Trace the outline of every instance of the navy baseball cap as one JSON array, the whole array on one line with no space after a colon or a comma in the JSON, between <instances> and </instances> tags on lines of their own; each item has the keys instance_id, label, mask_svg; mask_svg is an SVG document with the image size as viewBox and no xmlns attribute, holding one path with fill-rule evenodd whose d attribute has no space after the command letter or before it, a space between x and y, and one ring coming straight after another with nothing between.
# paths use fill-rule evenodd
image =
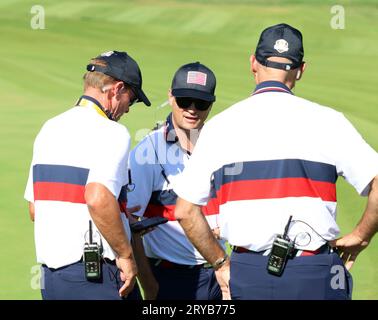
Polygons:
<instances>
[{"instance_id":1,"label":"navy baseball cap","mask_svg":"<svg viewBox=\"0 0 378 320\"><path fill-rule=\"evenodd\" d=\"M188 97L208 101L213 102L217 99L214 94L216 85L216 79L214 73L207 67L199 62L194 62L196 63L191 63L181 66L176 72L173 79L171 88L173 97Z\"/></svg>"},{"instance_id":2,"label":"navy baseball cap","mask_svg":"<svg viewBox=\"0 0 378 320\"><path fill-rule=\"evenodd\" d=\"M256 58L259 63L265 66L278 69L289 70L298 68L303 62L304 53L302 35L300 31L287 24L282 23L266 28L261 34L255 53ZM281 63L267 60L268 58L273 56L286 58L292 61L292 63Z\"/></svg>"},{"instance_id":3,"label":"navy baseball cap","mask_svg":"<svg viewBox=\"0 0 378 320\"><path fill-rule=\"evenodd\" d=\"M87 70L91 72L95 71L103 73L116 79L124 82L133 88L138 100L136 102L142 102L149 107L151 104L149 100L145 94L142 89L142 77L141 72L138 65L136 61L129 56L126 52L113 51L109 51L101 54L94 59L103 60L107 65L106 67L94 64L87 64Z\"/></svg>"}]
</instances>

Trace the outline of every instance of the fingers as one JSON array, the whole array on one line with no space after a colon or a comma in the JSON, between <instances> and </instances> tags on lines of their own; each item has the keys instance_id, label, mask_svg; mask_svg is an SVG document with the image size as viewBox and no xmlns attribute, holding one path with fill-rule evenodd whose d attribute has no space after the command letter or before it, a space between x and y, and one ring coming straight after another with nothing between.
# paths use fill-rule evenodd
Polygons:
<instances>
[{"instance_id":1,"label":"fingers","mask_svg":"<svg viewBox=\"0 0 378 320\"><path fill-rule=\"evenodd\" d=\"M352 267L358 255L359 254L354 253L342 252L340 253L340 257L344 264L347 270L350 270Z\"/></svg>"},{"instance_id":2,"label":"fingers","mask_svg":"<svg viewBox=\"0 0 378 320\"><path fill-rule=\"evenodd\" d=\"M133 279L126 279L126 280L123 285L119 290L119 295L122 297L127 297L128 294L133 290L135 282L135 277L131 278Z\"/></svg>"},{"instance_id":3,"label":"fingers","mask_svg":"<svg viewBox=\"0 0 378 320\"><path fill-rule=\"evenodd\" d=\"M353 260L349 260L345 265L346 269L349 271L352 267L354 263L354 260L352 261Z\"/></svg>"},{"instance_id":4,"label":"fingers","mask_svg":"<svg viewBox=\"0 0 378 320\"><path fill-rule=\"evenodd\" d=\"M140 207L142 206L138 205L133 207L127 208L127 213L131 214L137 212L142 208Z\"/></svg>"},{"instance_id":5,"label":"fingers","mask_svg":"<svg viewBox=\"0 0 378 320\"><path fill-rule=\"evenodd\" d=\"M222 296L222 300L231 300L231 296L230 291L228 286L224 286L221 288Z\"/></svg>"},{"instance_id":6,"label":"fingers","mask_svg":"<svg viewBox=\"0 0 378 320\"><path fill-rule=\"evenodd\" d=\"M124 273L121 271L120 272L120 277L121 281L124 281L122 282L126 281L126 277Z\"/></svg>"},{"instance_id":7,"label":"fingers","mask_svg":"<svg viewBox=\"0 0 378 320\"><path fill-rule=\"evenodd\" d=\"M346 269L349 271L352 267L358 255L359 254L351 254L349 257L349 258L346 264L345 265Z\"/></svg>"},{"instance_id":8,"label":"fingers","mask_svg":"<svg viewBox=\"0 0 378 320\"><path fill-rule=\"evenodd\" d=\"M217 227L213 229L212 230L213 234L215 238L219 240L220 238L220 229L221 228Z\"/></svg>"},{"instance_id":9,"label":"fingers","mask_svg":"<svg viewBox=\"0 0 378 320\"><path fill-rule=\"evenodd\" d=\"M340 239L337 239L329 241L329 245L333 248L337 247L337 241Z\"/></svg>"}]
</instances>

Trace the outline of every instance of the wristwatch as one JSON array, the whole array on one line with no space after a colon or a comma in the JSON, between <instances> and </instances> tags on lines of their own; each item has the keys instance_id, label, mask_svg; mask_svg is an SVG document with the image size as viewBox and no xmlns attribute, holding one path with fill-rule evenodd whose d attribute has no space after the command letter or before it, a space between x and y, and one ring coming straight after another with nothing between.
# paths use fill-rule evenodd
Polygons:
<instances>
[{"instance_id":1,"label":"wristwatch","mask_svg":"<svg viewBox=\"0 0 378 320\"><path fill-rule=\"evenodd\" d=\"M225 253L224 257L217 259L212 265L213 269L216 270L217 270L225 264L228 258L228 255L226 254Z\"/></svg>"}]
</instances>

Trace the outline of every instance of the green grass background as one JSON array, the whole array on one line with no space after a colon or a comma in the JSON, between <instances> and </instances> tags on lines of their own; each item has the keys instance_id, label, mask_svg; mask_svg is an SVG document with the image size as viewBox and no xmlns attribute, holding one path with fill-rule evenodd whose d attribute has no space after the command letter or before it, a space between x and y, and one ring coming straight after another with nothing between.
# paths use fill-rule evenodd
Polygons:
<instances>
[{"instance_id":1,"label":"green grass background","mask_svg":"<svg viewBox=\"0 0 378 320\"><path fill-rule=\"evenodd\" d=\"M233 103L246 97L255 86L249 71L249 57L263 28L276 23L286 22L300 28L304 34L305 54L308 70L294 92L298 95L342 111L351 120L371 146L378 150L378 114L377 110L378 64L378 1L338 1L345 9L345 30L333 30L330 26L332 1L228 1L224 0L196 1L88 1L38 1L45 8L46 30L32 30L30 26L32 1L0 0L0 92L1 97L0 134L0 299L40 299L40 291L31 289L31 267L36 264L32 223L29 218L23 195L32 153L32 143L43 122L70 107L81 94L82 78L88 59L102 52L114 49L129 52L138 62L143 72L144 88L153 104L150 110L142 105L133 106L130 113L120 121L127 126L134 139L139 129L152 127L155 121L163 119L169 111L168 107L157 109L165 100L173 73L182 64L197 60L211 67L218 78L217 99L212 116ZM377 283L378 243L376 238L368 249L361 254L352 271L355 283L354 299L378 299ZM358 197L354 189L340 179L338 183L339 214L338 221L343 234L350 232L359 219L365 205L365 199Z\"/></svg>"}]
</instances>

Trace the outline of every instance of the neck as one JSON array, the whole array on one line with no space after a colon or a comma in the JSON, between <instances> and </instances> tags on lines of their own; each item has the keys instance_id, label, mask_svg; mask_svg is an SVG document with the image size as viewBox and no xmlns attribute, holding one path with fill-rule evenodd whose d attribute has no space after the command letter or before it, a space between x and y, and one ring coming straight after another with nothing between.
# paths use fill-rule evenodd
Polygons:
<instances>
[{"instance_id":1,"label":"neck","mask_svg":"<svg viewBox=\"0 0 378 320\"><path fill-rule=\"evenodd\" d=\"M287 86L290 90L294 88L295 84L295 80L289 79L284 79L280 76L263 76L259 75L261 76L255 78L255 80L257 85L263 82L268 81L275 81L280 82Z\"/></svg>"},{"instance_id":2,"label":"neck","mask_svg":"<svg viewBox=\"0 0 378 320\"><path fill-rule=\"evenodd\" d=\"M183 149L192 153L195 145L199 136L199 133L200 129L185 129L178 127L178 126L175 122L174 118L172 116L172 119L173 125L177 135L180 145Z\"/></svg>"},{"instance_id":3,"label":"neck","mask_svg":"<svg viewBox=\"0 0 378 320\"><path fill-rule=\"evenodd\" d=\"M110 107L108 99L107 101L107 97L106 93L103 93L98 89L90 87L89 87L84 91L84 95L85 95L89 96L95 99L100 103L103 108L104 109L110 112Z\"/></svg>"}]
</instances>

